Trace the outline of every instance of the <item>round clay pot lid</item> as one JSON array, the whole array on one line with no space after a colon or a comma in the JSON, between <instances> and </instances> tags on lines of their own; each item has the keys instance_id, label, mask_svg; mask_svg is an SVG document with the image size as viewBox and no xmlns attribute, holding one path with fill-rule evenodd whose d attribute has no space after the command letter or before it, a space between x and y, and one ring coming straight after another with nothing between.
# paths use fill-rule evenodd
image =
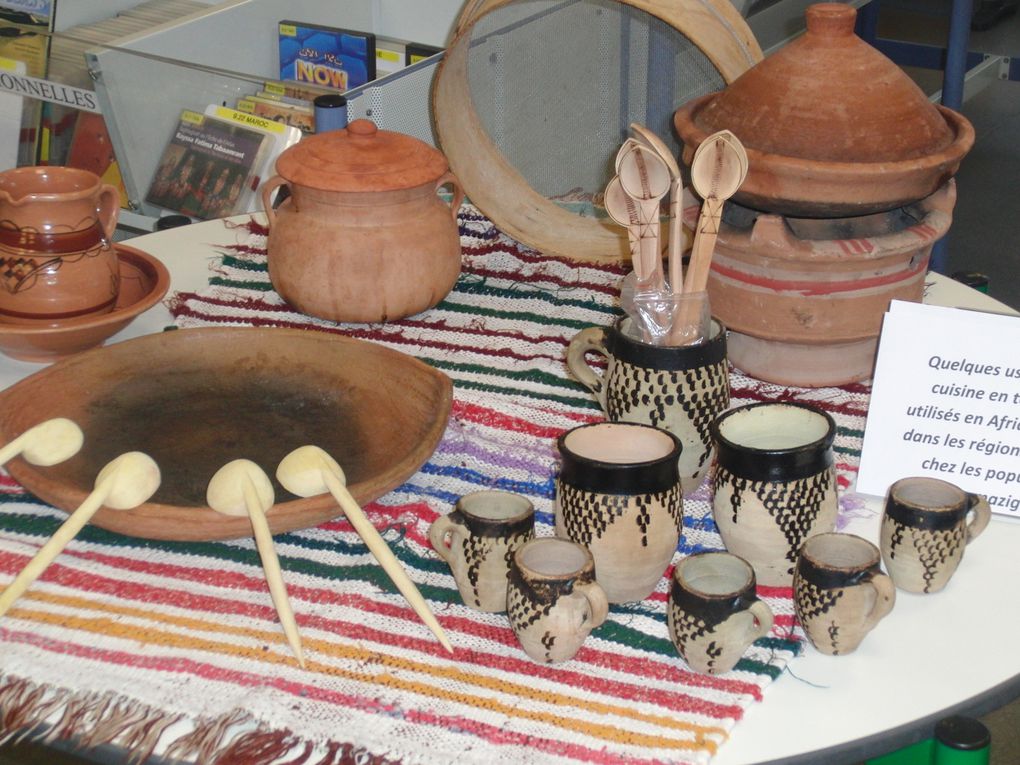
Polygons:
<instances>
[{"instance_id":1,"label":"round clay pot lid","mask_svg":"<svg viewBox=\"0 0 1020 765\"><path fill-rule=\"evenodd\" d=\"M392 131L380 130L371 120L359 119L351 122L347 128L307 137L284 151L276 161L276 172L289 182L300 186L329 191L356 192L389 191L416 187L436 180L448 170L448 162L441 152L413 136Z\"/></svg>"},{"instance_id":2,"label":"round clay pot lid","mask_svg":"<svg viewBox=\"0 0 1020 765\"><path fill-rule=\"evenodd\" d=\"M743 74L702 109L695 119L696 124L709 133L724 129L732 130L746 146L766 153L811 160L835 162L881 162L914 159L942 151L954 141L954 133L941 114L902 69L854 33L856 9L841 3L818 3L806 8L806 33Z\"/></svg>"}]
</instances>

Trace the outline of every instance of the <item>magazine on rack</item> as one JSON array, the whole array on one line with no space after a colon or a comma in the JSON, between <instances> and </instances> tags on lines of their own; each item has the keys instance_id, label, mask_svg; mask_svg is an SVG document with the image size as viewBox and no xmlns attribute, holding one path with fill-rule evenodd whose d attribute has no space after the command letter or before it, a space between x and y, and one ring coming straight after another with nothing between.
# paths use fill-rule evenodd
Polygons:
<instances>
[{"instance_id":1,"label":"magazine on rack","mask_svg":"<svg viewBox=\"0 0 1020 765\"><path fill-rule=\"evenodd\" d=\"M376 38L374 34L289 20L279 21L279 58L281 79L302 82L343 91L364 84L376 78Z\"/></svg>"},{"instance_id":2,"label":"magazine on rack","mask_svg":"<svg viewBox=\"0 0 1020 765\"><path fill-rule=\"evenodd\" d=\"M250 202L265 154L272 141L266 132L185 109L162 156L146 197L146 202L161 208L204 219L222 217L244 211Z\"/></svg>"}]
</instances>

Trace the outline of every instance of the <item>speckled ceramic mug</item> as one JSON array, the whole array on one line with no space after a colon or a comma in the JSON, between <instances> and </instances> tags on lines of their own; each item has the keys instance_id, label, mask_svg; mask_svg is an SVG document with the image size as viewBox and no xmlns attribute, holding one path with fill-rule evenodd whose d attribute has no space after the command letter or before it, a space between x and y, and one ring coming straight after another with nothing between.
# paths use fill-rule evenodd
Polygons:
<instances>
[{"instance_id":1,"label":"speckled ceramic mug","mask_svg":"<svg viewBox=\"0 0 1020 765\"><path fill-rule=\"evenodd\" d=\"M888 492L881 530L881 549L886 568L898 588L915 593L934 593L944 588L960 565L966 546L985 530L991 518L990 506L983 496L966 492L951 483L928 477L908 477L895 482Z\"/></svg>"},{"instance_id":2,"label":"speckled ceramic mug","mask_svg":"<svg viewBox=\"0 0 1020 765\"><path fill-rule=\"evenodd\" d=\"M567 364L572 374L594 393L609 421L642 423L666 429L678 437L682 445L678 468L684 493L689 494L700 485L710 466L713 445L709 426L716 416L728 407L730 394L726 357L726 331L718 321L712 321L708 342L686 346L658 346L643 342L627 333L632 319L623 318L610 328L593 327L583 330L572 339L567 351ZM587 362L587 353L596 353L607 358L605 374L598 374Z\"/></svg>"},{"instance_id":3,"label":"speckled ceramic mug","mask_svg":"<svg viewBox=\"0 0 1020 765\"><path fill-rule=\"evenodd\" d=\"M435 520L429 530L430 541L436 553L449 564L461 595L466 605L477 610L487 612L501 612L506 610L507 579L513 552L534 537L534 507L526 497L505 491L484 490L463 495L450 513Z\"/></svg>"},{"instance_id":4,"label":"speckled ceramic mug","mask_svg":"<svg viewBox=\"0 0 1020 765\"><path fill-rule=\"evenodd\" d=\"M727 550L745 559L753 566L759 583L770 586L790 586L798 552L804 540L812 535L834 530L838 511L838 504L832 448L836 424L825 411L804 404L766 402L739 407L722 414L712 425L718 456L718 466L714 479L713 516Z\"/></svg>"},{"instance_id":5,"label":"speckled ceramic mug","mask_svg":"<svg viewBox=\"0 0 1020 765\"><path fill-rule=\"evenodd\" d=\"M704 552L684 558L675 565L667 612L667 625L672 642L692 670L707 674L721 674L731 670L754 641L767 635L775 619L767 604L757 598L755 574L752 567L740 557L724 552Z\"/></svg>"},{"instance_id":6,"label":"speckled ceramic mug","mask_svg":"<svg viewBox=\"0 0 1020 765\"><path fill-rule=\"evenodd\" d=\"M881 553L875 545L856 535L839 533L824 533L810 538L803 544L797 562L794 577L794 604L797 617L814 647L824 654L841 655L854 651L866 636L893 608L896 593L892 580L880 570Z\"/></svg>"},{"instance_id":7,"label":"speckled ceramic mug","mask_svg":"<svg viewBox=\"0 0 1020 765\"><path fill-rule=\"evenodd\" d=\"M592 630L604 622L608 614L608 603L604 592L596 581L595 563L590 551L580 545L560 538L542 537L526 543L517 549L513 555L506 594L507 610L510 625L528 656L541 663L556 663L568 660L574 656Z\"/></svg>"},{"instance_id":8,"label":"speckled ceramic mug","mask_svg":"<svg viewBox=\"0 0 1020 765\"><path fill-rule=\"evenodd\" d=\"M599 581L612 603L642 600L654 590L670 562L678 544L682 523L682 496L677 466L681 445L676 437L667 431L640 424L600 422L581 426L564 433L558 441L562 467L556 479L554 509L557 535L586 546L592 552L599 574Z\"/></svg>"}]
</instances>

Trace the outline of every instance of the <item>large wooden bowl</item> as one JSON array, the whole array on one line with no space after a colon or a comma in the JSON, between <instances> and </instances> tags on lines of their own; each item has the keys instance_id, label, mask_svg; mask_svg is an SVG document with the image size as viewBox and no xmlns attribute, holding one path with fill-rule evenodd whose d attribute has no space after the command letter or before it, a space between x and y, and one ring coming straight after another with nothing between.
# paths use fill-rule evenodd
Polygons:
<instances>
[{"instance_id":1,"label":"large wooden bowl","mask_svg":"<svg viewBox=\"0 0 1020 765\"><path fill-rule=\"evenodd\" d=\"M252 533L248 518L223 516L204 505L207 483L218 468L237 457L253 460L272 477L281 458L298 446L315 443L332 455L346 471L348 487L360 504L372 501L401 484L429 458L442 436L450 412L452 387L446 375L413 358L372 343L315 331L257 328L204 328L172 331L122 342L65 359L0 393L0 443L8 442L30 426L59 415L78 422L86 440L80 454L63 464L43 469L16 458L6 466L13 477L39 498L66 511L74 510L88 494L101 467L118 454L134 449L149 453L161 467L162 485L151 501L129 512L100 508L92 522L118 533L154 539L207 540L243 537ZM314 526L340 514L339 506L328 494L300 500L273 481L278 502L267 515L273 533Z\"/></svg>"}]
</instances>

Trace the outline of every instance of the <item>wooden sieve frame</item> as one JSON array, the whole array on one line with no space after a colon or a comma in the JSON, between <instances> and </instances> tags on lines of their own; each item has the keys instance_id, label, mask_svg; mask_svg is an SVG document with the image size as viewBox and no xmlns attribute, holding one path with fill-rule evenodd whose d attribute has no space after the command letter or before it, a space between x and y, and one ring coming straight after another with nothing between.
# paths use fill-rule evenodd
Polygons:
<instances>
[{"instance_id":1,"label":"wooden sieve frame","mask_svg":"<svg viewBox=\"0 0 1020 765\"><path fill-rule=\"evenodd\" d=\"M468 82L468 59L472 28L484 16L518 0L468 0L457 21L455 34L441 62L433 85L432 106L437 136L452 169L470 198L500 229L517 240L547 254L585 261L618 261L630 258L625 230L609 222L570 213L535 191L490 139L475 110ZM622 4L641 10L663 21L691 40L717 69L727 84L763 58L761 49L745 21L728 0L616 0Z\"/></svg>"}]
</instances>

